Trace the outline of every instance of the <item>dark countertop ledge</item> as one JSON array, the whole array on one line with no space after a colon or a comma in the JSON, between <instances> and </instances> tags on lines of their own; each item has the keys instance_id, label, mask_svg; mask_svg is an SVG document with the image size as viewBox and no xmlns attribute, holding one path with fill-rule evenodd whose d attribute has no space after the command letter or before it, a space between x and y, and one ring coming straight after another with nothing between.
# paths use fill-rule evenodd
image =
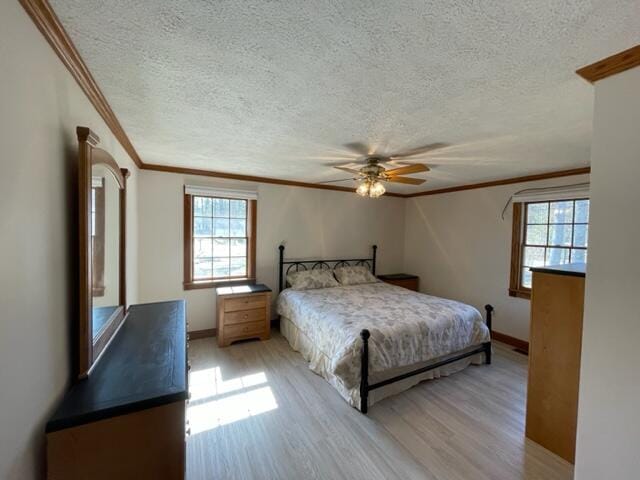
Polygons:
<instances>
[{"instance_id":1,"label":"dark countertop ledge","mask_svg":"<svg viewBox=\"0 0 640 480\"><path fill-rule=\"evenodd\" d=\"M258 283L256 284L249 284L233 286L222 287L218 287L216 290L217 295L240 295L244 294L247 295L257 293L264 293L273 291L270 288L263 284Z\"/></svg>"},{"instance_id":2,"label":"dark countertop ledge","mask_svg":"<svg viewBox=\"0 0 640 480\"><path fill-rule=\"evenodd\" d=\"M554 265L542 267L531 267L529 271L535 272L555 274L582 277L586 276L586 263L572 263L570 264L558 265Z\"/></svg>"}]
</instances>

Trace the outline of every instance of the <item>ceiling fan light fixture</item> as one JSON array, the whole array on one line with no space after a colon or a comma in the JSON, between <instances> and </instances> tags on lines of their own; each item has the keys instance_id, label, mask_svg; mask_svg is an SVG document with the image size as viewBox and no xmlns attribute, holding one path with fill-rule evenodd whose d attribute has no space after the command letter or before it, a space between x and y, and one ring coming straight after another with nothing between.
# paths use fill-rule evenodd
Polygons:
<instances>
[{"instance_id":1,"label":"ceiling fan light fixture","mask_svg":"<svg viewBox=\"0 0 640 480\"><path fill-rule=\"evenodd\" d=\"M369 182L368 180L363 182L357 187L356 192L359 195L364 197L369 196L370 186Z\"/></svg>"},{"instance_id":2,"label":"ceiling fan light fixture","mask_svg":"<svg viewBox=\"0 0 640 480\"><path fill-rule=\"evenodd\" d=\"M386 191L385 187L383 185L380 181L374 181L369 188L369 197L374 198L376 198L382 196Z\"/></svg>"}]
</instances>

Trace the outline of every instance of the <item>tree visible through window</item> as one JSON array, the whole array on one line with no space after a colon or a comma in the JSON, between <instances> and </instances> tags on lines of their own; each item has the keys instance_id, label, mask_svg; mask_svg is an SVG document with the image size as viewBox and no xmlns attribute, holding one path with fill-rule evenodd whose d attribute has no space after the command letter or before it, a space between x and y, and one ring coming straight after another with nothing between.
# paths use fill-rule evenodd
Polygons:
<instances>
[{"instance_id":1,"label":"tree visible through window","mask_svg":"<svg viewBox=\"0 0 640 480\"><path fill-rule=\"evenodd\" d=\"M232 278L243 278L247 276L247 249L248 245L247 224L247 200L239 199L229 199L194 196L193 220L193 280Z\"/></svg>"},{"instance_id":2,"label":"tree visible through window","mask_svg":"<svg viewBox=\"0 0 640 480\"><path fill-rule=\"evenodd\" d=\"M512 259L512 273L510 293L516 296L528 296L531 286L531 267L567 264L568 263L587 263L589 208L589 199L570 200L537 202L514 205L514 232Z\"/></svg>"},{"instance_id":3,"label":"tree visible through window","mask_svg":"<svg viewBox=\"0 0 640 480\"><path fill-rule=\"evenodd\" d=\"M255 211L255 200L211 197L185 194L185 216L189 216L186 223L185 262L190 262L185 271L185 286L187 287L228 280L248 279L253 277L253 266L254 246L252 240L256 224L251 221Z\"/></svg>"}]
</instances>

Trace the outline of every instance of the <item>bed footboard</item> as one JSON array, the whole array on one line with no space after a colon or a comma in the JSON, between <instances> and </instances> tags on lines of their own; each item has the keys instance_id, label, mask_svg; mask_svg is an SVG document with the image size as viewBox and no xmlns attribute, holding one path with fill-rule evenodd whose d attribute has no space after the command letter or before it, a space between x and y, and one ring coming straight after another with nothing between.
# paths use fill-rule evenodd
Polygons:
<instances>
[{"instance_id":1,"label":"bed footboard","mask_svg":"<svg viewBox=\"0 0 640 480\"><path fill-rule=\"evenodd\" d=\"M369 353L369 343L370 334L369 330L363 329L360 334L362 339L361 360L361 368L360 397L361 401L360 408L361 413L366 414L368 411L368 396L369 392L382 387L443 366L480 353L485 353L485 364L491 364L492 354L491 341L485 342L480 346L472 350L426 366L370 385L368 381ZM492 313L494 309L490 304L485 305L486 317L486 324L491 334L492 322Z\"/></svg>"}]
</instances>

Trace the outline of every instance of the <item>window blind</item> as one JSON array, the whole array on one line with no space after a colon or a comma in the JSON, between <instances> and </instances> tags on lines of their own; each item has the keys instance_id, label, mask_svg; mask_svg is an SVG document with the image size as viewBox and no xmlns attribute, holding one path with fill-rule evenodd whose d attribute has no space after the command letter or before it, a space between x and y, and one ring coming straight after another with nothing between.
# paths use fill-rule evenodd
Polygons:
<instances>
[{"instance_id":1,"label":"window blind","mask_svg":"<svg viewBox=\"0 0 640 480\"><path fill-rule=\"evenodd\" d=\"M257 200L258 195L256 191L235 189L228 189L216 187L185 185L185 194L216 197L227 198L251 200Z\"/></svg>"},{"instance_id":2,"label":"window blind","mask_svg":"<svg viewBox=\"0 0 640 480\"><path fill-rule=\"evenodd\" d=\"M513 195L511 201L515 203L520 202L534 202L553 201L573 199L584 198L589 198L589 183L584 183L568 186L551 187L541 188L535 188L524 190Z\"/></svg>"}]
</instances>

